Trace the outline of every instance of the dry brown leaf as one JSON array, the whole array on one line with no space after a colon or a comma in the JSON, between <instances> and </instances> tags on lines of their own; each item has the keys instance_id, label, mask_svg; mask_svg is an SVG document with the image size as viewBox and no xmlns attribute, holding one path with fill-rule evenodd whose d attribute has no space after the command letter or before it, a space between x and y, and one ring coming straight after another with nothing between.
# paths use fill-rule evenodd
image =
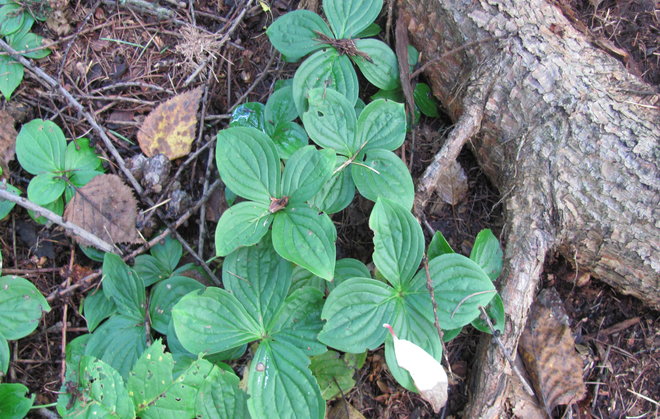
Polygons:
<instances>
[{"instance_id":1,"label":"dry brown leaf","mask_svg":"<svg viewBox=\"0 0 660 419\"><path fill-rule=\"evenodd\" d=\"M77 225L109 243L141 243L136 228L137 208L135 199L130 188L124 184L118 176L109 174L103 174L95 177L86 185L78 190L67 206L64 212L64 219ZM94 245L76 236L77 241L84 246Z\"/></svg>"},{"instance_id":2,"label":"dry brown leaf","mask_svg":"<svg viewBox=\"0 0 660 419\"><path fill-rule=\"evenodd\" d=\"M194 140L197 121L197 110L202 94L202 87L180 94L157 106L147 117L138 132L138 140L140 147L144 154L150 157L160 153L165 155L171 160L187 155L190 151L191 145Z\"/></svg>"},{"instance_id":3,"label":"dry brown leaf","mask_svg":"<svg viewBox=\"0 0 660 419\"><path fill-rule=\"evenodd\" d=\"M541 403L549 416L555 406L569 404L580 400L584 397L586 390L582 375L582 361L576 351L568 319L561 300L556 290L552 288L541 291L531 309L528 322L520 340L519 350Z\"/></svg>"},{"instance_id":4,"label":"dry brown leaf","mask_svg":"<svg viewBox=\"0 0 660 419\"><path fill-rule=\"evenodd\" d=\"M454 161L443 170L438 183L437 194L443 201L451 205L456 205L466 195L468 188L467 177L463 169L458 162Z\"/></svg>"},{"instance_id":5,"label":"dry brown leaf","mask_svg":"<svg viewBox=\"0 0 660 419\"><path fill-rule=\"evenodd\" d=\"M344 399L340 399L340 400L327 410L326 419L364 419L364 416L354 407Z\"/></svg>"},{"instance_id":6,"label":"dry brown leaf","mask_svg":"<svg viewBox=\"0 0 660 419\"><path fill-rule=\"evenodd\" d=\"M0 110L0 166L2 169L2 177L5 178L9 176L8 162L14 159L17 133L14 127L15 122L11 115L4 110Z\"/></svg>"}]
</instances>

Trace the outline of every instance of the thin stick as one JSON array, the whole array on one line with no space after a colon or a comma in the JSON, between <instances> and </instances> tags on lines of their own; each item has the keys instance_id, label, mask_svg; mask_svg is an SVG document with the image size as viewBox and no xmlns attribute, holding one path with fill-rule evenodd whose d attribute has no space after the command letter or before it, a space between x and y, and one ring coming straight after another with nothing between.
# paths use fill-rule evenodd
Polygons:
<instances>
[{"instance_id":1,"label":"thin stick","mask_svg":"<svg viewBox=\"0 0 660 419\"><path fill-rule=\"evenodd\" d=\"M490 319L484 307L482 306L478 306L482 314L482 317L486 322L492 334L493 338L500 348L500 349L514 372L520 380L526 392L531 396L535 397L535 393L531 386L524 377L518 368L515 364L511 356L499 338L499 336Z\"/></svg>"},{"instance_id":2,"label":"thin stick","mask_svg":"<svg viewBox=\"0 0 660 419\"><path fill-rule=\"evenodd\" d=\"M118 249L95 235L70 222L64 221L62 217L49 210L38 205L24 198L9 192L4 184L0 184L0 199L2 199L13 202L44 217L50 221L60 226L74 234L89 242L95 247L103 251L113 253L117 253Z\"/></svg>"},{"instance_id":3,"label":"thin stick","mask_svg":"<svg viewBox=\"0 0 660 419\"><path fill-rule=\"evenodd\" d=\"M440 56L432 59L426 62L422 65L409 76L411 80L415 78L425 70L431 65L448 57L449 56L478 44L493 41L507 37L508 36L500 36L496 37L490 37L470 42L450 50L444 53Z\"/></svg>"},{"instance_id":4,"label":"thin stick","mask_svg":"<svg viewBox=\"0 0 660 419\"><path fill-rule=\"evenodd\" d=\"M447 353L446 346L443 339L444 334L439 323L439 319L437 313L437 303L435 299L433 286L429 268L428 263L428 258L425 254L423 258L423 263L426 276L426 282L427 288L430 294L433 309L434 319L434 324L438 334L443 350L443 356L447 365L447 369L453 380L454 377L448 357Z\"/></svg>"}]
</instances>

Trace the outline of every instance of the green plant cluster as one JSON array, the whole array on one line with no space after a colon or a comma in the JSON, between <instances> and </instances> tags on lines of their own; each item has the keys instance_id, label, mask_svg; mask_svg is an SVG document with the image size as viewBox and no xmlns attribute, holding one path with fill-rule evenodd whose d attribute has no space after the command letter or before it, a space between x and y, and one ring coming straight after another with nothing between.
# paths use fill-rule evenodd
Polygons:
<instances>
[{"instance_id":1,"label":"green plant cluster","mask_svg":"<svg viewBox=\"0 0 660 419\"><path fill-rule=\"evenodd\" d=\"M415 191L410 173L395 151L403 144L408 127L394 53L381 41L363 38L379 33L374 21L382 9L382 0L323 0L326 21L309 11L296 11L280 17L266 31L273 44L290 61L309 55L291 80L280 82L266 104L248 103L235 109L229 128L217 133L216 160L230 206L218 222L215 234L216 254L222 257L222 287L205 286L193 265L179 266L183 251L180 243L170 238L136 259L132 268L114 254L104 254L102 287L87 294L81 309L90 331L67 345L67 373L56 408L63 417L254 417L324 418L326 402L354 387L353 373L363 365L367 352L384 344L387 365L401 386L417 391L409 374L397 365L392 339L381 324L391 324L400 338L410 340L440 360L443 346L435 326L434 302L446 342L468 325L488 333L480 308L485 307L497 330L504 330L504 307L493 283L502 270L502 252L496 237L487 229L478 234L469 258L454 252L440 232L436 233L427 247L422 229L411 212ZM85 139L67 144L62 131L52 122L35 120L22 127L17 143L18 161L33 177L28 188L28 199L57 210L80 187L101 171L100 161ZM348 207L357 193L374 202L368 224L374 235L373 270L354 258L336 259L337 231L330 215ZM27 410L32 404L23 387L0 385L0 408L7 399ZM379 91L367 105L358 98L358 82L353 63ZM427 86L415 90L420 113L438 115ZM8 351L2 352L2 340L19 338L0 322L0 361L8 358ZM227 362L246 356L249 360L240 380ZM49 305L35 297L30 317L35 322ZM34 331L22 320L23 333ZM418 60L411 49L411 67ZM0 317L4 295L0 292ZM13 277L10 284L24 284Z\"/></svg>"},{"instance_id":2,"label":"green plant cluster","mask_svg":"<svg viewBox=\"0 0 660 419\"><path fill-rule=\"evenodd\" d=\"M50 54L50 50L42 48L43 38L29 31L36 20L45 20L46 16L37 13L33 14L29 8L12 0L0 0L0 34L10 46L24 57L38 59L43 58ZM12 94L24 78L24 68L22 64L7 55L0 55L0 91L8 101Z\"/></svg>"}]
</instances>

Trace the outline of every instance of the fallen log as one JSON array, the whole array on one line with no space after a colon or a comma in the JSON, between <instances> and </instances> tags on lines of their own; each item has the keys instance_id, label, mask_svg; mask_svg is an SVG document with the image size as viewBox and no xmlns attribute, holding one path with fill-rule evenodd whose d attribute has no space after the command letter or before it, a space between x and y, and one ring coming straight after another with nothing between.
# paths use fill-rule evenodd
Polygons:
<instances>
[{"instance_id":1,"label":"fallen log","mask_svg":"<svg viewBox=\"0 0 660 419\"><path fill-rule=\"evenodd\" d=\"M508 319L503 342L513 354L537 290L546 255L556 251L574 264L578 272L588 272L622 292L634 296L653 308L660 308L659 278L660 264L660 186L658 134L660 130L657 90L629 73L620 62L596 46L590 36L574 28L556 4L542 0L399 0L399 16L406 21L411 42L420 50L427 77L436 96L456 125L417 185L415 210L422 213L431 199L445 168L454 160L465 143L470 146L484 172L500 192L506 217L502 237L505 247L505 270L498 286L505 302ZM505 399L508 370L504 357L488 337L481 342L477 367L472 378L472 397L464 416L474 418L498 417Z\"/></svg>"}]
</instances>

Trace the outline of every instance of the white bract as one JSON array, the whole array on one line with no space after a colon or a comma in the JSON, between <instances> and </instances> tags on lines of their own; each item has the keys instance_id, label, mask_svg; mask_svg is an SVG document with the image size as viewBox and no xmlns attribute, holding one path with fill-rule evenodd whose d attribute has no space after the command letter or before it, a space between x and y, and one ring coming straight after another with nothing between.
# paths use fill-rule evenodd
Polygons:
<instances>
[{"instance_id":1,"label":"white bract","mask_svg":"<svg viewBox=\"0 0 660 419\"><path fill-rule=\"evenodd\" d=\"M385 324L382 326L388 328L393 337L394 351L398 365L409 372L415 385L424 399L430 402L436 414L446 404L448 389L448 378L444 369L440 363L422 348L410 341L398 338L389 324Z\"/></svg>"}]
</instances>

